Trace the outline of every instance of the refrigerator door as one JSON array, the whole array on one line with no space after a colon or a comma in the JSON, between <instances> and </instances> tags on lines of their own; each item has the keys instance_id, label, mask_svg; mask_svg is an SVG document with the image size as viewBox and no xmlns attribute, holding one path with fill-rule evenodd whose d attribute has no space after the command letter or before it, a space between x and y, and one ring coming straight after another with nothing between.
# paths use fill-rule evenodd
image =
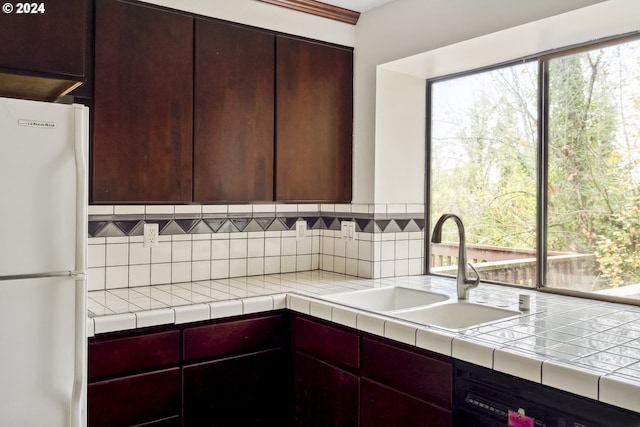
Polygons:
<instances>
[{"instance_id":1,"label":"refrigerator door","mask_svg":"<svg viewBox=\"0 0 640 427\"><path fill-rule=\"evenodd\" d=\"M74 383L74 371L76 367L75 326L76 281L69 277L54 277L17 280L7 280L0 282L0 346L1 352L0 375L0 424L4 426L65 427L72 425L73 411L71 399Z\"/></svg>"},{"instance_id":2,"label":"refrigerator door","mask_svg":"<svg viewBox=\"0 0 640 427\"><path fill-rule=\"evenodd\" d=\"M76 174L74 144L76 131L73 106L40 102L0 98L0 220L0 277L75 271L76 213Z\"/></svg>"},{"instance_id":3,"label":"refrigerator door","mask_svg":"<svg viewBox=\"0 0 640 427\"><path fill-rule=\"evenodd\" d=\"M87 174L88 108L78 105L66 105L0 98L0 361L0 425L15 426L80 427L86 425L86 316Z\"/></svg>"}]
</instances>

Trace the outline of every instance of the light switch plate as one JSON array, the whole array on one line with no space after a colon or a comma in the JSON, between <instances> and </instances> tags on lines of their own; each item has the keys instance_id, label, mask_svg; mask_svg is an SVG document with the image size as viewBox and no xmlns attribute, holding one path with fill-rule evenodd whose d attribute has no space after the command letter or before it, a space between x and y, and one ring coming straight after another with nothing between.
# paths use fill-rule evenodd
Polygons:
<instances>
[{"instance_id":1,"label":"light switch plate","mask_svg":"<svg viewBox=\"0 0 640 427\"><path fill-rule=\"evenodd\" d=\"M348 241L353 242L355 239L356 229L356 225L355 221L342 221L341 224L341 238Z\"/></svg>"}]
</instances>

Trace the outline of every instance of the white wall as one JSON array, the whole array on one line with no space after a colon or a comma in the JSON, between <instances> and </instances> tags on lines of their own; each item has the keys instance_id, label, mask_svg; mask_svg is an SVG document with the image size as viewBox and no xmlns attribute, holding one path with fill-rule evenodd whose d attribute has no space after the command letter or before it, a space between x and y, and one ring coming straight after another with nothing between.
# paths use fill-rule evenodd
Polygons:
<instances>
[{"instance_id":1,"label":"white wall","mask_svg":"<svg viewBox=\"0 0 640 427\"><path fill-rule=\"evenodd\" d=\"M354 46L355 38L355 27L351 25L294 11L289 9L254 0L142 0L149 3L225 20L281 32L348 46Z\"/></svg>"},{"instance_id":2,"label":"white wall","mask_svg":"<svg viewBox=\"0 0 640 427\"><path fill-rule=\"evenodd\" d=\"M375 152L375 176L374 189L376 203L396 204L413 203L424 203L424 198L421 192L424 188L425 172L425 152L424 148L425 134L425 101L426 79L379 68L377 75L376 108L375 132L376 136ZM421 108L415 107L422 104Z\"/></svg>"},{"instance_id":3,"label":"white wall","mask_svg":"<svg viewBox=\"0 0 640 427\"><path fill-rule=\"evenodd\" d=\"M356 27L355 48L354 149L354 203L411 203L423 200L423 181L415 182L416 177L424 175L424 92L416 81L412 82L405 77L397 76L397 87L393 88L394 77L389 73L379 75L380 83L389 86L381 96L386 98L397 90L387 109L383 100L377 100L376 66L528 22L599 2L599 0L397 0L362 14ZM394 114L393 104L412 114L416 121L408 118L395 122L400 113ZM420 100L406 91L411 85L423 93ZM484 45L479 52L483 55L497 49L496 45ZM456 56L438 56L438 62L456 61ZM400 92L406 92L408 99L400 99Z\"/></svg>"}]
</instances>

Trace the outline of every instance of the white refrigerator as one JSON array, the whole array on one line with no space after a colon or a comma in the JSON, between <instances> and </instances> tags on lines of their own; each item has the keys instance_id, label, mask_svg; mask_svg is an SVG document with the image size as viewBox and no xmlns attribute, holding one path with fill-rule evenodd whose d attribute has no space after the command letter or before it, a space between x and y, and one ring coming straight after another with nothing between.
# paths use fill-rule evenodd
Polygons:
<instances>
[{"instance_id":1,"label":"white refrigerator","mask_svg":"<svg viewBox=\"0 0 640 427\"><path fill-rule=\"evenodd\" d=\"M0 425L15 427L78 427L86 425L86 366L87 362L86 315L87 172L88 110L82 106L0 98Z\"/></svg>"}]
</instances>

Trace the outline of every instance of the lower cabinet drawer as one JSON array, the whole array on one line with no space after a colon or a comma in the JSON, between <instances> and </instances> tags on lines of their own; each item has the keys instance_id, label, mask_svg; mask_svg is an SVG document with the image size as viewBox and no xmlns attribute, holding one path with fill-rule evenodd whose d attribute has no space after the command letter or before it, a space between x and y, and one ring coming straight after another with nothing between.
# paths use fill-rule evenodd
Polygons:
<instances>
[{"instance_id":1,"label":"lower cabinet drawer","mask_svg":"<svg viewBox=\"0 0 640 427\"><path fill-rule=\"evenodd\" d=\"M157 424L169 426L176 422L170 418L180 416L181 387L180 368L176 367L164 370L119 378L89 384L87 393L88 407L88 427L101 427L143 425L150 425L154 421L164 422L167 424Z\"/></svg>"},{"instance_id":2,"label":"lower cabinet drawer","mask_svg":"<svg viewBox=\"0 0 640 427\"><path fill-rule=\"evenodd\" d=\"M267 349L279 347L283 345L285 330L285 322L283 314L277 314L233 321L224 321L202 326L189 327L184 330L184 361L191 361L208 358L225 357L246 353L261 351Z\"/></svg>"},{"instance_id":3,"label":"lower cabinet drawer","mask_svg":"<svg viewBox=\"0 0 640 427\"><path fill-rule=\"evenodd\" d=\"M390 426L419 427L431 426L436 427L450 427L452 423L452 415L451 411L439 407L362 377L360 384L360 427L386 427Z\"/></svg>"},{"instance_id":4,"label":"lower cabinet drawer","mask_svg":"<svg viewBox=\"0 0 640 427\"><path fill-rule=\"evenodd\" d=\"M104 377L130 373L138 371L163 368L180 362L180 347L181 339L179 330L172 330L158 332L138 334L131 336L111 338L93 338L89 340L88 357L88 371L89 381L98 380Z\"/></svg>"},{"instance_id":5,"label":"lower cabinet drawer","mask_svg":"<svg viewBox=\"0 0 640 427\"><path fill-rule=\"evenodd\" d=\"M375 381L439 406L448 410L452 407L453 385L453 367L451 362L436 355L426 355L418 349L403 348L398 344L376 339L362 338L362 375Z\"/></svg>"},{"instance_id":6,"label":"lower cabinet drawer","mask_svg":"<svg viewBox=\"0 0 640 427\"><path fill-rule=\"evenodd\" d=\"M293 328L294 344L296 348L316 356L322 360L352 369L356 369L360 367L359 337L356 333L350 332L338 327L334 327L314 320L296 316L293 322Z\"/></svg>"}]
</instances>

